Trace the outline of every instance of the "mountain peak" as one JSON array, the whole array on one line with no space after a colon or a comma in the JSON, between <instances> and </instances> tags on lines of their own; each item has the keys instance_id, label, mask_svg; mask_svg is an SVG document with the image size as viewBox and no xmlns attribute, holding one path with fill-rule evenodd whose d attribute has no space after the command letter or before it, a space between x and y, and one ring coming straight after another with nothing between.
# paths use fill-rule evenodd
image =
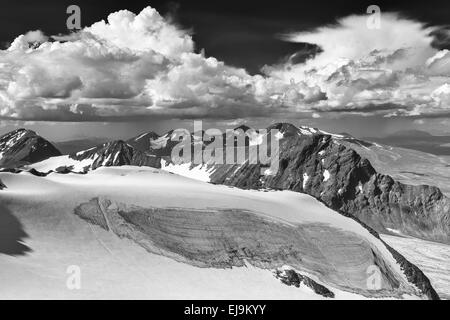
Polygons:
<instances>
[{"instance_id":1,"label":"mountain peak","mask_svg":"<svg viewBox=\"0 0 450 320\"><path fill-rule=\"evenodd\" d=\"M273 129L277 129L278 130L282 133L297 133L299 130L299 128L292 124L288 122L282 122L278 123L275 123L269 126L267 129L269 131Z\"/></svg>"},{"instance_id":2,"label":"mountain peak","mask_svg":"<svg viewBox=\"0 0 450 320\"><path fill-rule=\"evenodd\" d=\"M137 150L139 150L145 152L151 149L152 140L153 141L157 140L161 137L158 134L152 131L148 131L150 132L145 132L137 136L127 140L126 143L131 146ZM166 135L168 134L167 132Z\"/></svg>"},{"instance_id":3,"label":"mountain peak","mask_svg":"<svg viewBox=\"0 0 450 320\"><path fill-rule=\"evenodd\" d=\"M61 153L48 141L41 137L33 131L24 128L20 128L10 132L0 137L0 167L12 167L41 161L54 156L59 156Z\"/></svg>"},{"instance_id":4,"label":"mountain peak","mask_svg":"<svg viewBox=\"0 0 450 320\"><path fill-rule=\"evenodd\" d=\"M136 149L124 140L114 140L73 154L50 158L38 163L28 166L28 169L34 169L38 172L45 175L50 172L66 173L70 172L79 173L86 173L91 170L94 170L100 167L119 166L127 165L138 166L143 166L160 167L160 158L148 155Z\"/></svg>"},{"instance_id":5,"label":"mountain peak","mask_svg":"<svg viewBox=\"0 0 450 320\"><path fill-rule=\"evenodd\" d=\"M242 124L244 125L237 126L239 127L234 128L234 130L243 130L245 132L251 129L249 126Z\"/></svg>"},{"instance_id":6,"label":"mountain peak","mask_svg":"<svg viewBox=\"0 0 450 320\"><path fill-rule=\"evenodd\" d=\"M124 152L126 153L132 151L133 147L126 142L122 140L114 140L86 150L81 151L75 154L69 156L74 159L81 160L94 157L97 158L99 157L103 159L112 155L116 156L117 155Z\"/></svg>"},{"instance_id":7,"label":"mountain peak","mask_svg":"<svg viewBox=\"0 0 450 320\"><path fill-rule=\"evenodd\" d=\"M159 136L158 134L152 131L148 131L141 134L128 140L129 141L138 141L150 139L153 140L158 138Z\"/></svg>"},{"instance_id":8,"label":"mountain peak","mask_svg":"<svg viewBox=\"0 0 450 320\"><path fill-rule=\"evenodd\" d=\"M352 135L346 132L342 132L338 134L346 138L354 138Z\"/></svg>"},{"instance_id":9,"label":"mountain peak","mask_svg":"<svg viewBox=\"0 0 450 320\"><path fill-rule=\"evenodd\" d=\"M17 129L12 131L9 133L16 134L14 133L25 132L30 132L35 133L34 131L24 128L19 128Z\"/></svg>"}]
</instances>

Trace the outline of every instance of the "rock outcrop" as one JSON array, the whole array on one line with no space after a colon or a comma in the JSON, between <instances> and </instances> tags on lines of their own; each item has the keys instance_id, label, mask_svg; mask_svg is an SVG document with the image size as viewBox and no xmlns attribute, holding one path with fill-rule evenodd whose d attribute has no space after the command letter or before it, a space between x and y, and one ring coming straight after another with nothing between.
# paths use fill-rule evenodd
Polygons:
<instances>
[{"instance_id":1,"label":"rock outcrop","mask_svg":"<svg viewBox=\"0 0 450 320\"><path fill-rule=\"evenodd\" d=\"M304 285L312 289L316 293L325 297L330 298L334 298L335 294L327 288L308 277L300 274L294 270L290 269L279 269L275 271L275 277L279 279L283 283L290 286L294 286L298 288Z\"/></svg>"},{"instance_id":2,"label":"rock outcrop","mask_svg":"<svg viewBox=\"0 0 450 320\"><path fill-rule=\"evenodd\" d=\"M156 140L161 137L160 136L154 132L150 132L144 133L136 137L130 139L126 141L127 143L136 149L143 152L150 151L152 150L152 144L151 142Z\"/></svg>"},{"instance_id":3,"label":"rock outcrop","mask_svg":"<svg viewBox=\"0 0 450 320\"><path fill-rule=\"evenodd\" d=\"M94 170L100 167L121 166L127 165L134 166L146 166L158 168L161 166L161 159L157 156L146 154L132 147L124 141L119 140L110 142L73 154L56 157L51 158L41 162L16 169L16 171L22 171L26 170L35 175L46 175L53 172L62 173L86 173L89 171Z\"/></svg>"}]
</instances>

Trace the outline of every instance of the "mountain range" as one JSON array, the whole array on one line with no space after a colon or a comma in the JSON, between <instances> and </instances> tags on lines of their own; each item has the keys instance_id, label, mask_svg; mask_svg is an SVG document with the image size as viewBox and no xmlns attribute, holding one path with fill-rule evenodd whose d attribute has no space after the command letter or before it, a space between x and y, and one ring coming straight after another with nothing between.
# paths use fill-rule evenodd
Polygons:
<instances>
[{"instance_id":1,"label":"mountain range","mask_svg":"<svg viewBox=\"0 0 450 320\"><path fill-rule=\"evenodd\" d=\"M370 158L377 159L387 150L392 153L392 147L386 147L345 135L330 134L315 128L297 127L287 123L278 123L266 128L270 139L270 129L277 129L281 135L279 139L279 171L274 175L261 174L264 170L264 164L249 164L248 158L242 163L233 165L208 163L197 165L190 163L176 165L171 162L172 148L180 142L171 140L172 130L161 136L153 132L144 133L126 141L113 141L68 155L63 155L50 143L33 132L22 129L15 131L0 138L1 157L0 164L10 169L15 166L15 170L30 170L39 174L76 172L85 173L103 166L117 166L128 165L161 168L190 176L200 171L208 182L233 186L245 189L266 189L289 190L309 194L326 204L329 208L357 218L379 232L388 233L393 229L405 234L429 240L450 243L450 200L438 187L421 182L428 182L426 173L415 172L414 184L407 183L414 179L395 179L395 171L375 161L377 166L372 165ZM246 149L251 144L262 143L263 139L257 135L246 139ZM198 141L192 133L192 151ZM247 127L238 127L241 133L251 129ZM408 163L404 171L414 171ZM204 147L210 142L200 141ZM444 180L441 185L448 184L448 180Z\"/></svg>"},{"instance_id":2,"label":"mountain range","mask_svg":"<svg viewBox=\"0 0 450 320\"><path fill-rule=\"evenodd\" d=\"M386 291L399 286L399 279L386 264L387 259L394 259L409 282L413 283L429 298L439 298L425 275L414 265L380 239L378 233L399 234L450 244L450 200L437 186L422 182L433 181L434 170L420 168L418 176L401 176L402 170L415 171L408 163L400 161L395 166L385 165L394 159L401 160L407 151L355 138L347 134L332 134L315 128L297 127L288 123L276 123L267 128L267 132L255 131L247 135L248 127L237 127L237 136L245 134L245 162L237 164L197 163L174 164L170 155L177 142L172 140L173 129L161 136L151 131L129 139L108 142L63 156L50 142L31 131L20 129L0 137L0 190L19 195L38 192L28 186L44 184L36 190L49 188L47 196L64 192L59 188L64 185L68 192L84 194L81 198L70 205L61 201L61 209L72 207L77 216L122 238L130 239L151 253L159 253L181 262L207 267L242 266L246 260L256 267L275 269L276 277L286 284L309 283L315 289L330 297L329 288L337 288L367 294L357 279L348 289L340 280L341 272L331 277L317 274L312 279L300 272L295 273L277 268L288 260L295 270L305 269L308 276L315 269L294 257L300 253L278 251L270 247L253 246L254 241L276 242L283 246L301 240L292 238L288 240L282 234L288 232L254 218L255 206L248 204L236 214L219 207L212 209L219 216L207 218L212 207L224 200L225 185L244 192L246 197L261 196L261 205L276 192L291 192L295 203L296 195L307 194L339 216L354 222L368 232L364 237L381 244L390 253L379 253L372 247L371 261L382 268L388 285ZM265 140L277 139L279 143L279 171L269 173L267 164L249 162L249 147L261 144ZM442 163L439 158L419 152L407 153L409 161L426 158L429 164L439 165L446 178L436 183L445 185L449 178L448 164ZM177 198L188 200L187 205L192 207L198 197L199 204L208 203L190 190L210 185L204 192L217 200L200 209L175 205ZM200 231L184 232L181 226L189 226L195 220L208 230L223 229L221 234L198 235ZM202 150L211 143L203 140L204 132L191 134L191 148L195 155L199 142ZM194 186L158 173L163 171L204 181ZM204 237L212 237L227 248L222 254L214 242L203 247ZM308 205L302 200L291 212L298 211L299 219ZM331 250L332 243L341 235L331 235L321 250ZM236 232L248 234L248 239L238 243L231 235ZM302 233L311 235L318 241L316 227L309 226ZM352 240L348 240L342 255L349 259ZM314 212L301 219L319 219L321 210L316 208L318 216L314 217ZM37 205L48 210L49 202L40 199ZM159 197L171 199L161 210ZM103 171L108 167L112 168L123 167L123 171ZM224 228L231 225L248 226L238 232L236 227ZM183 239L166 237L171 234L181 234ZM269 210L266 214L278 220L277 214ZM179 191L172 190L178 182L183 186ZM208 260L212 252L219 252L213 260ZM261 238L260 230L266 230L269 234ZM155 198L156 190L167 193ZM270 133L271 128L279 131L274 137ZM290 212L279 213L290 218ZM223 231L231 236L222 238ZM314 254L304 250L303 255ZM7 200L15 204L20 200ZM280 202L279 208L288 203ZM252 229L251 225L260 227ZM148 215L154 218L147 220Z\"/></svg>"}]
</instances>

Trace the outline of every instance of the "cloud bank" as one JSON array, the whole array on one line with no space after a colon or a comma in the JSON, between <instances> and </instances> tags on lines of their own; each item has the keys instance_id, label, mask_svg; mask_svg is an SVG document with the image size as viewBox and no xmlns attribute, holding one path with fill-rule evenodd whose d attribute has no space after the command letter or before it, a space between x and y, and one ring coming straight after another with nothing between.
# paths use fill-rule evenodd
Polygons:
<instances>
[{"instance_id":1,"label":"cloud bank","mask_svg":"<svg viewBox=\"0 0 450 320\"><path fill-rule=\"evenodd\" d=\"M427 28L421 23L402 18L392 13L384 13L381 17L381 29L367 29L367 16L350 16L342 19L335 25L323 27L313 31L290 34L283 37L285 41L314 43L322 48L323 52L302 64L266 67L265 71L269 76L287 80L305 81L307 85L316 85L326 94L328 99L320 102L313 107L317 112L327 113L334 112L344 112L366 114L381 114L387 116L450 116L450 109L446 102L450 96L448 90L437 90L442 87L446 88L450 83L450 55L448 50L437 50L431 46L435 39L432 35L438 28Z\"/></svg>"},{"instance_id":2,"label":"cloud bank","mask_svg":"<svg viewBox=\"0 0 450 320\"><path fill-rule=\"evenodd\" d=\"M273 116L277 114L304 115L315 117L346 113L369 115L429 117L450 115L450 51L432 48L434 29L424 27L421 23L401 18L394 14L383 14L380 30L367 30L365 16L352 16L339 20L336 25L323 27L313 31L285 35L284 40L318 45L322 50L305 62L296 64L294 58L280 65L264 67L260 75L250 75L245 69L232 67L216 59L197 52L191 35L164 18L154 8L148 7L137 15L125 10L109 14L107 21L101 21L70 35L49 37L38 31L32 31L16 38L8 49L0 51L0 119L63 121L125 121L152 118L212 118L229 119L256 116Z\"/></svg>"}]
</instances>

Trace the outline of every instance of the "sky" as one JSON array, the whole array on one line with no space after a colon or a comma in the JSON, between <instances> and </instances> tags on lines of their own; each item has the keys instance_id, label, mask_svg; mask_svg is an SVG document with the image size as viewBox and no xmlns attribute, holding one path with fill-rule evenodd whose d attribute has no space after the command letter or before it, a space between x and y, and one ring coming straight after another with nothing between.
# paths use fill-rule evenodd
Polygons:
<instances>
[{"instance_id":1,"label":"sky","mask_svg":"<svg viewBox=\"0 0 450 320\"><path fill-rule=\"evenodd\" d=\"M450 52L449 1L376 1L381 15L366 13L371 1L279 1L266 4L261 1L90 1L39 1L17 0L11 3L1 2L0 10L0 134L21 127L27 127L54 141L94 137L127 138L149 130L161 133L172 128L191 128L193 120L203 120L205 127L225 128L241 124L263 128L274 122L287 121L299 125L309 125L333 132L347 132L358 137L383 136L397 131L415 129L443 135L450 133ZM67 30L67 8L70 4L77 4L81 10L81 30Z\"/></svg>"}]
</instances>

